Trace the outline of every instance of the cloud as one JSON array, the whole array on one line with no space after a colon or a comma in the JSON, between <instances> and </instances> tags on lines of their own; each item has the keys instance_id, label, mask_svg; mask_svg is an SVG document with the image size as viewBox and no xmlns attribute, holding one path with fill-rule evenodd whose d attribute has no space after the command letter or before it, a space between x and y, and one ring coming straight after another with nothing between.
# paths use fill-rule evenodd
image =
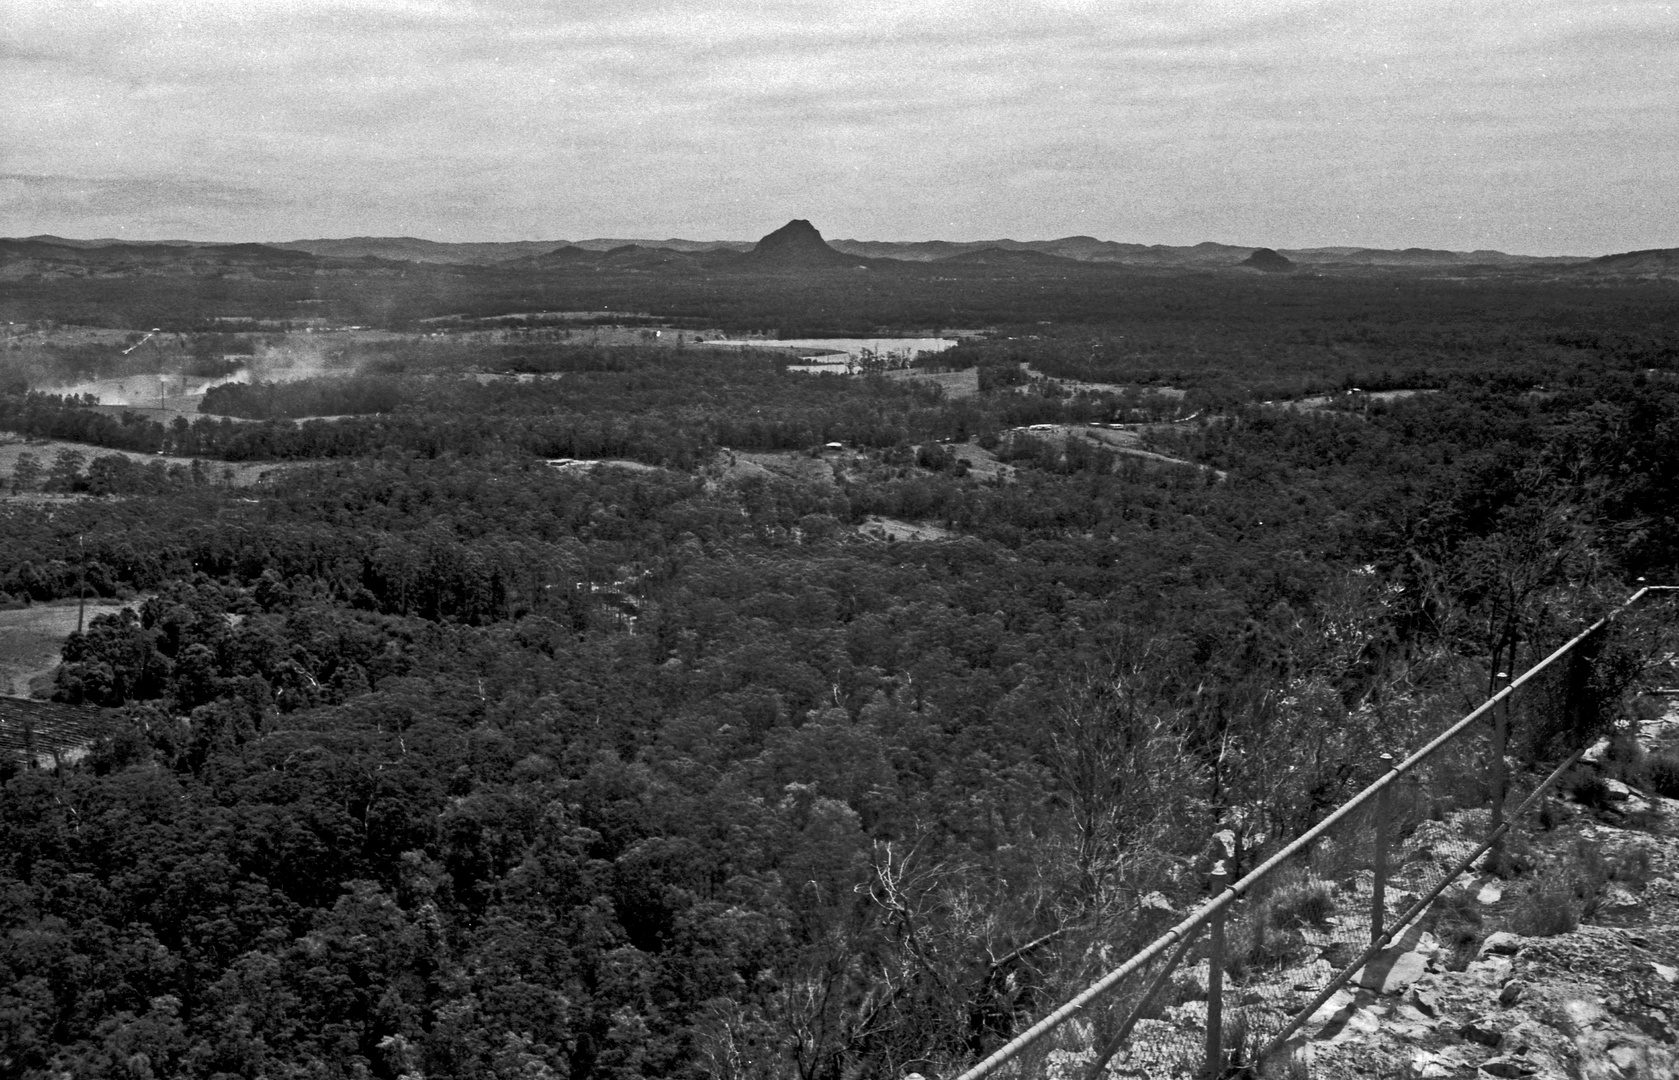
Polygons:
<instances>
[{"instance_id":1,"label":"cloud","mask_svg":"<svg viewBox=\"0 0 1679 1080\"><path fill-rule=\"evenodd\" d=\"M161 207L176 211L247 210L271 205L274 199L260 189L196 178L171 176L89 177L11 173L0 175L0 213L59 217L74 216L102 219L155 214Z\"/></svg>"},{"instance_id":2,"label":"cloud","mask_svg":"<svg viewBox=\"0 0 1679 1080\"><path fill-rule=\"evenodd\" d=\"M1442 246L1586 245L1579 250L1679 243L1651 177L1679 163L1671 4L1500 0L1469 6L1432 0L1382 7L1336 2L859 2L675 3L635 0L603 5L418 0L131 0L101 4L1 0L0 122L10 137L0 167L38 176L148 178L146 205L241 237L397 231L457 239L680 233L756 236L788 208L832 231L864 236L1051 235L1072 231L1154 241L1423 243ZM74 213L77 195L8 205L7 213ZM85 194L86 207L132 206L116 188Z\"/></svg>"}]
</instances>

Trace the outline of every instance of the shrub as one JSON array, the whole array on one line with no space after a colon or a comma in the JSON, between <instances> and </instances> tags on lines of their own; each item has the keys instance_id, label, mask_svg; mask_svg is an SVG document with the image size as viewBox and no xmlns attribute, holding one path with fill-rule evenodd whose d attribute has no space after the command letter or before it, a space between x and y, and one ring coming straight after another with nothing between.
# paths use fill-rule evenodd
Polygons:
<instances>
[{"instance_id":1,"label":"shrub","mask_svg":"<svg viewBox=\"0 0 1679 1080\"><path fill-rule=\"evenodd\" d=\"M1606 809L1610 802L1610 790L1606 779L1593 770L1576 768L1570 771L1562 780L1560 786L1580 805L1593 809Z\"/></svg>"},{"instance_id":2,"label":"shrub","mask_svg":"<svg viewBox=\"0 0 1679 1080\"><path fill-rule=\"evenodd\" d=\"M1554 936L1574 931L1579 925L1580 913L1573 890L1565 875L1552 872L1544 875L1511 913L1510 926L1513 931L1524 936Z\"/></svg>"},{"instance_id":3,"label":"shrub","mask_svg":"<svg viewBox=\"0 0 1679 1080\"><path fill-rule=\"evenodd\" d=\"M1610 880L1632 883L1641 886L1649 882L1654 875L1653 863L1649 850L1641 847L1629 849L1620 853L1614 861L1610 870Z\"/></svg>"},{"instance_id":4,"label":"shrub","mask_svg":"<svg viewBox=\"0 0 1679 1080\"><path fill-rule=\"evenodd\" d=\"M1645 781L1645 752L1630 729L1619 729L1612 734L1603 756L1603 770L1608 777L1642 788Z\"/></svg>"},{"instance_id":5,"label":"shrub","mask_svg":"<svg viewBox=\"0 0 1679 1080\"><path fill-rule=\"evenodd\" d=\"M1336 909L1328 885L1322 882L1302 881L1283 886L1269 900L1271 923L1276 928L1288 928L1302 926L1322 926Z\"/></svg>"},{"instance_id":6,"label":"shrub","mask_svg":"<svg viewBox=\"0 0 1679 1080\"><path fill-rule=\"evenodd\" d=\"M1578 841L1565 862L1541 875L1530 892L1520 900L1511 913L1510 926L1513 931L1524 936L1554 936L1576 930L1581 920L1594 912L1611 875L1610 865L1596 845L1586 841Z\"/></svg>"},{"instance_id":7,"label":"shrub","mask_svg":"<svg viewBox=\"0 0 1679 1080\"><path fill-rule=\"evenodd\" d=\"M1656 794L1669 798L1679 798L1679 754L1668 752L1651 755L1645 763L1645 773L1651 790Z\"/></svg>"}]
</instances>

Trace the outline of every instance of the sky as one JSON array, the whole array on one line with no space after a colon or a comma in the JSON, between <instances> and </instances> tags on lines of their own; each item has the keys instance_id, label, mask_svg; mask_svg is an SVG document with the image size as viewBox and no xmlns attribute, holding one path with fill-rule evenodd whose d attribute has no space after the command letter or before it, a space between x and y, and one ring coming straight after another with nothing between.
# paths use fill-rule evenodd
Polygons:
<instances>
[{"instance_id":1,"label":"sky","mask_svg":"<svg viewBox=\"0 0 1679 1080\"><path fill-rule=\"evenodd\" d=\"M366 235L473 241L629 238L753 239L799 216L831 238L886 240L1044 239L1078 234L1142 243L1224 242L1285 248L1342 245L1589 255L1679 245L1679 3L1576 0L1369 0L876 2L397 0L0 0L0 234L244 241Z\"/></svg>"}]
</instances>

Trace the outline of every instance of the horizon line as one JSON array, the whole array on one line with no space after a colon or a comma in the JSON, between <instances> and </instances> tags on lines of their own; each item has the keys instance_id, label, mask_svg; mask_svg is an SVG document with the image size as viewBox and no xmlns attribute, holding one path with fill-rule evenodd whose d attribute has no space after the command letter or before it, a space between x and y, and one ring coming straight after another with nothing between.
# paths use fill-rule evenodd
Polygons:
<instances>
[{"instance_id":1,"label":"horizon line","mask_svg":"<svg viewBox=\"0 0 1679 1080\"><path fill-rule=\"evenodd\" d=\"M180 237L69 236L61 233L42 232L28 235L4 236L0 239L24 241L52 238L85 243L187 245L220 245L253 244L265 246L325 241L339 242L356 240L415 241L443 246L478 245L541 244L571 245L612 240L635 243L757 244L761 239L714 238L705 240L675 235L665 237L600 235L575 238L531 238L511 240L440 240L409 234L362 233L348 236L301 236L290 239L191 239ZM1484 252L1520 258L1543 259L1592 259L1610 255L1669 250L1661 247L1622 249L1597 255L1570 253L1539 255L1490 247L1459 248L1410 245L1403 247L1384 247L1366 244L1267 245L1205 240L1189 243L1147 243L1140 241L1107 239L1088 233L1071 233L1059 236L1022 240L1004 236L967 240L928 239L908 240L861 239L856 237L828 237L817 230L825 242L911 245L941 243L964 245L991 243L1046 243L1083 238L1102 243L1130 244L1150 248L1190 249L1207 245L1239 249L1307 252L1322 251L1440 251L1455 254L1473 254Z\"/></svg>"}]
</instances>

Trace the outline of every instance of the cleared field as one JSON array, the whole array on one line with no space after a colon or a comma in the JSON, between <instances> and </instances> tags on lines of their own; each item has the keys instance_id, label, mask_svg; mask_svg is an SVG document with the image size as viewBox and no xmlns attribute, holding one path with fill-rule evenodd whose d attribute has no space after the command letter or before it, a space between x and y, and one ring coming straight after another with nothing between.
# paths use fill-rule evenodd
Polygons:
<instances>
[{"instance_id":1,"label":"cleared field","mask_svg":"<svg viewBox=\"0 0 1679 1080\"><path fill-rule=\"evenodd\" d=\"M1437 389L1424 388L1420 389L1405 389L1369 392L1328 394L1277 403L1268 402L1264 404L1279 404L1284 408L1313 410L1330 408L1336 406L1352 406L1372 402L1392 402L1420 395L1440 393Z\"/></svg>"},{"instance_id":2,"label":"cleared field","mask_svg":"<svg viewBox=\"0 0 1679 1080\"><path fill-rule=\"evenodd\" d=\"M1077 425L1043 425L1041 430L1033 430L1028 433L1036 437L1059 441L1064 445L1066 440L1082 436L1114 452L1163 464L1184 466L1211 472L1221 481L1227 478L1227 472L1144 449L1140 446L1141 434L1149 425L1133 425L1123 429L1092 427Z\"/></svg>"},{"instance_id":3,"label":"cleared field","mask_svg":"<svg viewBox=\"0 0 1679 1080\"><path fill-rule=\"evenodd\" d=\"M852 463L853 457L849 451L827 452L817 458L801 451L755 452L724 449L720 451L711 468L719 479L737 480L755 476L776 476L807 483L835 485L834 467L837 462L842 468Z\"/></svg>"},{"instance_id":4,"label":"cleared field","mask_svg":"<svg viewBox=\"0 0 1679 1080\"><path fill-rule=\"evenodd\" d=\"M12 493L12 478L18 457L24 453L33 454L44 468L49 468L59 453L67 449L84 455L83 467L95 457L118 454L143 465L154 461L190 468L193 458L158 454L150 455L61 440L32 438L9 432L0 432L0 501L53 502L87 497L33 492L16 495ZM287 466L269 462L232 463L203 459L202 466L213 481L243 487L255 484L266 474Z\"/></svg>"},{"instance_id":5,"label":"cleared field","mask_svg":"<svg viewBox=\"0 0 1679 1080\"><path fill-rule=\"evenodd\" d=\"M1124 384L1090 382L1048 375L1023 362L1022 369L1030 378L1046 380L1070 392L1121 393L1131 390L1138 390L1144 393L1174 400L1181 400L1188 394L1186 389L1167 386L1140 386ZM1020 392L1029 392L1030 387L1020 387Z\"/></svg>"},{"instance_id":6,"label":"cleared field","mask_svg":"<svg viewBox=\"0 0 1679 1080\"><path fill-rule=\"evenodd\" d=\"M942 527L890 518L870 516L856 528L862 537L883 541L900 541L909 542L947 539L958 534Z\"/></svg>"},{"instance_id":7,"label":"cleared field","mask_svg":"<svg viewBox=\"0 0 1679 1080\"><path fill-rule=\"evenodd\" d=\"M0 612L0 695L29 698L33 691L44 697L50 691L50 679L59 662L64 640L75 630L77 622L77 600L61 600ZM142 603L143 597L130 601L88 600L86 618Z\"/></svg>"},{"instance_id":8,"label":"cleared field","mask_svg":"<svg viewBox=\"0 0 1679 1080\"><path fill-rule=\"evenodd\" d=\"M960 371L928 373L912 369L894 370L885 373L886 377L895 380L930 382L939 385L950 399L974 396L979 393L979 372L977 368Z\"/></svg>"}]
</instances>

